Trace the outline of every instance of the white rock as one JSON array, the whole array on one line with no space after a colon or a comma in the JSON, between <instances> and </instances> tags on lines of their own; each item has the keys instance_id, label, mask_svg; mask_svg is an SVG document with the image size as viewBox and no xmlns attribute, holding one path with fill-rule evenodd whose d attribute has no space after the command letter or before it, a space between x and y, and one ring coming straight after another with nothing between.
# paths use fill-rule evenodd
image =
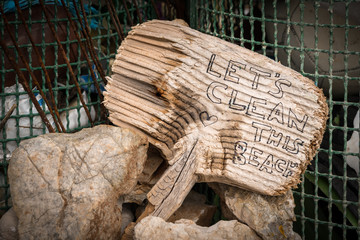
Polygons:
<instances>
[{"instance_id":1,"label":"white rock","mask_svg":"<svg viewBox=\"0 0 360 240\"><path fill-rule=\"evenodd\" d=\"M211 183L210 185L225 203L227 209L224 212L228 210L235 216L238 221L244 223L256 232L262 239L301 239L293 230L293 223L296 219L294 212L295 205L291 190L285 194L278 196L267 196L244 190L223 184Z\"/></svg>"},{"instance_id":2,"label":"white rock","mask_svg":"<svg viewBox=\"0 0 360 240\"><path fill-rule=\"evenodd\" d=\"M221 239L235 239L239 240L244 239L260 239L255 232L245 225L235 220L229 221L221 221L210 227L203 227L196 225L192 220L180 220L174 223L165 222L164 220L158 217L149 216L140 221L135 227L135 240L148 240L171 239L189 239L193 240L200 239L214 240Z\"/></svg>"},{"instance_id":3,"label":"white rock","mask_svg":"<svg viewBox=\"0 0 360 240\"><path fill-rule=\"evenodd\" d=\"M9 180L14 209L19 219L18 227L20 239L113 239L119 236L121 228L121 207L118 203L119 197L130 192L136 186L137 180L143 169L148 144L146 139L129 130L111 126L102 125L90 129L86 129L74 134L48 134L32 139L21 142L19 148L14 151L9 167Z\"/></svg>"}]
</instances>

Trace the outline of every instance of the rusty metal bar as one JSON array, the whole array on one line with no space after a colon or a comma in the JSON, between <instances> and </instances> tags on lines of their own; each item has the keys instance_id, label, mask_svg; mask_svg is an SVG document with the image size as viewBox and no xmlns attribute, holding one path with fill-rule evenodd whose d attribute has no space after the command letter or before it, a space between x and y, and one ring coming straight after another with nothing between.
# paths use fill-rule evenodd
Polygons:
<instances>
[{"instance_id":1,"label":"rusty metal bar","mask_svg":"<svg viewBox=\"0 0 360 240\"><path fill-rule=\"evenodd\" d=\"M93 43L92 43L90 34L87 28L88 27L84 27L82 33L83 37L86 39L91 57L101 77L105 84L107 81L105 77L105 74L103 70L99 60L96 53L95 54ZM74 8L78 18L81 22L81 17L79 11L77 7L77 2L74 1L76 0L73 0L74 4ZM85 25L88 26L87 18L86 15L84 15L84 17ZM84 10L84 8L81 0L81 5L83 10ZM85 14L85 12L85 11L82 12Z\"/></svg>"},{"instance_id":2,"label":"rusty metal bar","mask_svg":"<svg viewBox=\"0 0 360 240\"><path fill-rule=\"evenodd\" d=\"M107 6L109 11L110 16L114 24L116 31L117 32L119 37L121 40L121 42L124 38L120 23L119 22L119 26L117 22L116 21L116 17L115 19L116 13L112 7L114 6L109 3L113 1L106 1Z\"/></svg>"},{"instance_id":3,"label":"rusty metal bar","mask_svg":"<svg viewBox=\"0 0 360 240\"><path fill-rule=\"evenodd\" d=\"M154 1L155 0L151 0L151 2L155 10L155 12L158 20L159 18L160 20L160 14Z\"/></svg>"},{"instance_id":4,"label":"rusty metal bar","mask_svg":"<svg viewBox=\"0 0 360 240\"><path fill-rule=\"evenodd\" d=\"M76 38L78 42L81 49L82 54L84 55L88 65L90 69L91 76L94 80L94 84L101 99L101 101L103 101L103 97L101 93L100 87L97 81L96 80L95 74L92 68L92 66L90 60L82 43L79 35L77 31L78 30L77 26L72 19L72 18L68 10L66 10L67 17L71 25L75 31L74 32ZM65 5L65 4L64 0L60 0L64 7Z\"/></svg>"},{"instance_id":5,"label":"rusty metal bar","mask_svg":"<svg viewBox=\"0 0 360 240\"><path fill-rule=\"evenodd\" d=\"M16 109L17 105L16 103L14 104L13 104L9 111L6 114L2 120L1 119L0 126L0 132L3 129L6 123L12 114L15 109Z\"/></svg>"},{"instance_id":6,"label":"rusty metal bar","mask_svg":"<svg viewBox=\"0 0 360 240\"><path fill-rule=\"evenodd\" d=\"M60 51L66 63L69 70L71 76L75 84L77 92L79 96L79 98L83 106L87 116L91 124L91 126L94 126L94 123L92 119L88 108L82 97L81 90L78 82L70 64L69 60L68 60L64 49L57 35L53 25L51 22L49 14L44 4L44 0L39 0L39 2L44 12L46 20L54 37L55 38Z\"/></svg>"},{"instance_id":7,"label":"rusty metal bar","mask_svg":"<svg viewBox=\"0 0 360 240\"><path fill-rule=\"evenodd\" d=\"M115 5L114 7L113 1L107 1L109 2L111 7L113 11L113 15L114 15L116 21L114 22L116 22L123 37L124 37L124 35L121 25L121 23L116 12Z\"/></svg>"},{"instance_id":8,"label":"rusty metal bar","mask_svg":"<svg viewBox=\"0 0 360 240\"><path fill-rule=\"evenodd\" d=\"M46 82L47 84L54 109L58 122L61 128L62 132L66 132L66 130L61 120L55 100L55 97L52 88L52 86L50 78L46 69L40 53L39 52L36 46L29 29L27 25L21 9L18 2L14 1L16 7L24 27L31 43L43 71L45 75ZM56 120L53 116L55 122L57 121ZM60 132L60 130L58 127L58 131Z\"/></svg>"},{"instance_id":9,"label":"rusty metal bar","mask_svg":"<svg viewBox=\"0 0 360 240\"><path fill-rule=\"evenodd\" d=\"M3 49L6 56L8 58L19 77L19 79L23 86L25 90L28 94L35 107L39 114L42 120L46 126L50 133L54 133L55 131L53 127L52 127L43 110L38 102L27 81L25 77L20 70L16 62L11 55L6 45L3 41L4 40L0 39L0 44Z\"/></svg>"},{"instance_id":10,"label":"rusty metal bar","mask_svg":"<svg viewBox=\"0 0 360 240\"><path fill-rule=\"evenodd\" d=\"M132 1L134 4L135 5L139 20L139 23L142 23L143 22L140 12L138 5L136 0L132 0Z\"/></svg>"},{"instance_id":11,"label":"rusty metal bar","mask_svg":"<svg viewBox=\"0 0 360 240\"><path fill-rule=\"evenodd\" d=\"M92 67L91 62L85 48L82 43L81 40L81 39L77 31L78 31L77 25L75 23L72 19L71 14L66 10L67 17L71 25L75 31L74 33L76 37L78 42L81 49L82 54L84 55L87 63L89 67L91 75L92 78L97 91L100 98L101 102L103 102L103 95L102 95L98 81L96 79L94 71ZM101 117L103 118L105 115L106 110L103 104L101 104ZM65 4L64 0L60 0L64 7L65 5Z\"/></svg>"},{"instance_id":12,"label":"rusty metal bar","mask_svg":"<svg viewBox=\"0 0 360 240\"><path fill-rule=\"evenodd\" d=\"M169 0L166 0L166 8L167 14L166 15L166 19L170 19L171 13L171 4Z\"/></svg>"},{"instance_id":13,"label":"rusty metal bar","mask_svg":"<svg viewBox=\"0 0 360 240\"><path fill-rule=\"evenodd\" d=\"M47 105L51 115L58 130L60 133L60 127L57 121L51 106L49 102L46 97L46 96L42 90L42 88L32 70L31 70L29 65L25 57L21 51L19 46L9 27L9 23L3 10L2 6L0 4L0 11L2 15L5 25L6 28L19 56L24 64L26 68L33 80L35 84L38 89L41 96Z\"/></svg>"},{"instance_id":14,"label":"rusty metal bar","mask_svg":"<svg viewBox=\"0 0 360 240\"><path fill-rule=\"evenodd\" d=\"M125 8L128 18L130 25L133 26L134 24L129 11L127 7L126 0L123 0L123 4Z\"/></svg>"}]
</instances>

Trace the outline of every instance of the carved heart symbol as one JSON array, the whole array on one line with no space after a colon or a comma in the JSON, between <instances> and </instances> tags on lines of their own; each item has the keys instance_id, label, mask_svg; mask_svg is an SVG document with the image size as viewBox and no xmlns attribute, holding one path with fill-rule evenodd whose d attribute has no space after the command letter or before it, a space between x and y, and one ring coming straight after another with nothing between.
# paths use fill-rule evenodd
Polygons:
<instances>
[{"instance_id":1,"label":"carved heart symbol","mask_svg":"<svg viewBox=\"0 0 360 240\"><path fill-rule=\"evenodd\" d=\"M199 116L201 121L204 126L206 127L215 123L218 121L218 117L214 115L209 116L208 112L206 111L204 111L199 114Z\"/></svg>"}]
</instances>

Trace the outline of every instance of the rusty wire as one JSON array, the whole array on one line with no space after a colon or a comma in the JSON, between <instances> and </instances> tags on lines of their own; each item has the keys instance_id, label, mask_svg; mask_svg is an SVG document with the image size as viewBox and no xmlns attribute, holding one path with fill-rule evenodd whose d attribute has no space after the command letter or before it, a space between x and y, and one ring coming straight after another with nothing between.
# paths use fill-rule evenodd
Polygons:
<instances>
[{"instance_id":1,"label":"rusty wire","mask_svg":"<svg viewBox=\"0 0 360 240\"><path fill-rule=\"evenodd\" d=\"M136 9L138 15L139 23L142 23L143 22L139 8L136 0L131 1L133 2L136 8Z\"/></svg>"},{"instance_id":2,"label":"rusty wire","mask_svg":"<svg viewBox=\"0 0 360 240\"><path fill-rule=\"evenodd\" d=\"M15 109L17 108L17 104L15 102L10 109L5 115L3 119L1 120L0 125L0 131L4 128L6 123L12 114Z\"/></svg>"},{"instance_id":3,"label":"rusty wire","mask_svg":"<svg viewBox=\"0 0 360 240\"><path fill-rule=\"evenodd\" d=\"M115 9L114 11L112 1L106 1L106 2L110 16L114 24L115 28L116 31L121 41L124 39L124 35L122 30L120 22L118 23L116 19L117 15Z\"/></svg>"},{"instance_id":4,"label":"rusty wire","mask_svg":"<svg viewBox=\"0 0 360 240\"><path fill-rule=\"evenodd\" d=\"M104 83L108 82L107 81L105 77L105 74L103 70L97 55L95 52L94 47L92 42L90 33L87 27L88 25L87 17L86 17L84 8L83 3L84 2L80 1L82 10L83 10L83 16L85 24L86 27L83 27L82 36L82 37L86 39L86 42L88 46L89 52L91 56L91 57L94 61L95 66L101 77ZM78 19L82 19L78 8L76 4L75 0L73 0L74 4L74 8ZM82 22L81 25L82 26L83 26Z\"/></svg>"},{"instance_id":5,"label":"rusty wire","mask_svg":"<svg viewBox=\"0 0 360 240\"><path fill-rule=\"evenodd\" d=\"M101 102L103 102L103 96L101 92L99 84L97 80L90 60L85 48L82 43L81 40L81 39L77 31L78 30L77 26L73 20L72 19L70 12L67 10L66 11L67 17L71 25L75 31L74 32L76 38L78 42L81 49L81 51L85 58L90 70L90 73L97 91L100 98ZM101 105L102 113L101 115L104 115L106 111L103 105ZM60 0L64 7L65 5L65 4L64 0ZM94 62L97 60L93 59L91 60Z\"/></svg>"},{"instance_id":6,"label":"rusty wire","mask_svg":"<svg viewBox=\"0 0 360 240\"><path fill-rule=\"evenodd\" d=\"M90 60L84 47L82 43L79 35L77 31L78 30L77 26L72 19L71 15L70 15L69 11L66 11L67 16L69 21L71 25L74 28L75 32L74 30L75 37L76 37L82 52L86 60L90 70L91 76L94 80L94 84L97 90L99 97L100 95L101 100L103 100L103 97L101 93L100 87L97 81L96 80L95 74L92 67ZM61 0L62 3L65 7L65 3L64 0ZM91 60L95 61L94 59Z\"/></svg>"},{"instance_id":7,"label":"rusty wire","mask_svg":"<svg viewBox=\"0 0 360 240\"><path fill-rule=\"evenodd\" d=\"M154 1L155 0L151 0L151 2L155 11L157 19L161 18L160 17L160 14L156 5Z\"/></svg>"},{"instance_id":8,"label":"rusty wire","mask_svg":"<svg viewBox=\"0 0 360 240\"><path fill-rule=\"evenodd\" d=\"M5 23L6 30L7 30L10 37L20 58L24 64L27 70L34 82L39 91L40 94L43 99L48 107L48 108L56 126L59 132L61 131L60 127L57 121L51 106L46 97L46 96L42 90L42 88L32 70L31 70L29 65L25 57L21 51L19 46L17 42L10 29L9 25L10 25L4 13L4 11L1 5L0 6L0 11L3 16L2 16ZM45 115L44 111L43 114Z\"/></svg>"},{"instance_id":9,"label":"rusty wire","mask_svg":"<svg viewBox=\"0 0 360 240\"><path fill-rule=\"evenodd\" d=\"M36 46L29 29L27 25L21 9L18 2L14 1L16 7L24 27L31 43L42 69L44 72L47 85L49 90L50 96L58 122L61 128L62 132L66 132L66 130L61 120L55 100L55 97L52 88L52 86L50 78L43 62L40 54L37 47ZM55 123L56 125L56 119L53 117ZM60 130L58 127L58 131L60 132ZM5 17L4 15L4 19L5 21Z\"/></svg>"},{"instance_id":10,"label":"rusty wire","mask_svg":"<svg viewBox=\"0 0 360 240\"><path fill-rule=\"evenodd\" d=\"M47 118L44 112L31 89L28 83L28 81L25 77L16 63L14 59L11 55L6 45L2 39L0 39L0 44L4 51L6 57L8 58L17 74L19 77L19 79L23 86L25 91L26 91L34 105L40 116L47 128L50 133L54 133L55 131L54 129Z\"/></svg>"},{"instance_id":11,"label":"rusty wire","mask_svg":"<svg viewBox=\"0 0 360 240\"><path fill-rule=\"evenodd\" d=\"M128 8L126 2L126 0L124 0L122 1L125 8L126 12L130 25L131 26L135 25L134 24L132 19Z\"/></svg>"},{"instance_id":12,"label":"rusty wire","mask_svg":"<svg viewBox=\"0 0 360 240\"><path fill-rule=\"evenodd\" d=\"M171 17L171 4L169 0L166 0L166 8L167 14L166 12L167 17L166 17L168 20L170 15Z\"/></svg>"},{"instance_id":13,"label":"rusty wire","mask_svg":"<svg viewBox=\"0 0 360 240\"><path fill-rule=\"evenodd\" d=\"M15 5L20 18L40 64L45 76L46 81L54 111L53 110L42 89L39 83L31 70L29 65L23 55L19 50L19 46L14 39L9 29L7 29L18 52L20 57L24 63L41 95L48 107L58 131L66 132L66 130L62 123L58 109L56 104L49 74L46 68L39 51L36 46L35 42L27 25L18 2L15 0ZM82 29L81 36L75 31L75 35L80 46L82 54L83 54L90 69L90 73L101 101L103 101L103 97L88 55L86 50L81 41L81 38L85 38L87 47L91 58L102 80L106 83L105 74L93 45L88 27L89 26L85 12L83 0L77 1L73 0L75 11L79 21L83 21L86 23L81 22ZM68 67L71 77L74 81L79 98L90 121L92 126L94 123L91 117L89 110L84 101L82 96L80 87L63 47L51 21L43 0L40 0L39 2L43 10L50 29L58 45L60 51ZM124 39L124 34L114 5L112 1L106 1L109 11L110 16L121 41ZM72 27L76 30L79 29L73 20L65 4L64 0L61 0L62 5L66 8L66 13ZM143 22L142 16L138 4L136 0L132 0L133 5L135 6L139 22ZM134 24L125 0L123 2L130 25ZM150 0L155 11L157 19L160 15L154 0ZM21 82L28 86L28 82L23 74L18 74ZM46 116L41 108L37 110L42 118ZM79 12L78 5L79 1L83 17L82 18ZM0 6L4 20L5 16L2 6ZM169 1L166 0L167 6L169 8ZM24 86L30 97L28 89ZM5 23L6 27L8 23L5 19ZM5 42L1 42L6 48ZM10 63L15 64L10 59L9 57ZM15 71L20 70L14 67ZM33 103L37 106L37 101Z\"/></svg>"},{"instance_id":14,"label":"rusty wire","mask_svg":"<svg viewBox=\"0 0 360 240\"><path fill-rule=\"evenodd\" d=\"M122 37L121 41L122 40L124 39L124 35L121 25L120 21L116 12L115 5L114 7L113 1L108 1L109 4L111 9L112 9L110 13L110 15L113 15L114 19L113 21L115 25L117 25L122 36Z\"/></svg>"},{"instance_id":15,"label":"rusty wire","mask_svg":"<svg viewBox=\"0 0 360 240\"><path fill-rule=\"evenodd\" d=\"M94 126L94 123L92 119L88 108L82 97L81 90L79 84L73 71L70 63L68 59L67 58L65 51L57 35L54 27L52 23L51 22L49 14L44 4L44 0L39 0L39 2L44 12L45 17L47 22L54 37L56 41L60 51L66 63L71 76L75 84L77 92L79 96L80 102L81 102L83 106L87 116L91 124L91 126Z\"/></svg>"}]
</instances>

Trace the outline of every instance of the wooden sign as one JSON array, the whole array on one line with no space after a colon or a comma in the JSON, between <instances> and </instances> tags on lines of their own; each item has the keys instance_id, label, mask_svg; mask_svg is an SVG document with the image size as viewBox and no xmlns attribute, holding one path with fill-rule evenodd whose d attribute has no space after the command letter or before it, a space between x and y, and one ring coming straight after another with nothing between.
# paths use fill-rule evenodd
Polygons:
<instances>
[{"instance_id":1,"label":"wooden sign","mask_svg":"<svg viewBox=\"0 0 360 240\"><path fill-rule=\"evenodd\" d=\"M108 80L105 95L105 105L109 111L111 120L115 125L131 127L148 136L150 142L160 149L170 166L148 195L149 202L154 206L154 215L167 219L180 205L195 182L220 182L268 195L278 195L297 185L303 172L316 153L321 141L326 124L328 108L322 91L315 86L311 80L288 68L264 56L217 38L201 33L186 26L181 21L166 21L154 20L134 27L120 47L113 66L113 75Z\"/></svg>"}]
</instances>

